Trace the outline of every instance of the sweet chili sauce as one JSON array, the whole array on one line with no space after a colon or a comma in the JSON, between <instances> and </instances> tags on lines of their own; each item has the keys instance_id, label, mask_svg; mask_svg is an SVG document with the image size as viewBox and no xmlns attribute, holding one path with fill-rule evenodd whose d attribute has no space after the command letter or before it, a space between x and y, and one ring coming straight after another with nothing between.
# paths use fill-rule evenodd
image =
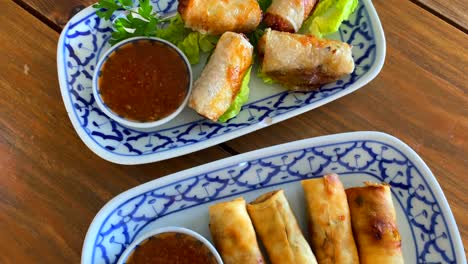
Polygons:
<instances>
[{"instance_id":1,"label":"sweet chili sauce","mask_svg":"<svg viewBox=\"0 0 468 264\"><path fill-rule=\"evenodd\" d=\"M209 249L201 242L191 236L181 233L169 232L157 235L150 238L145 241L137 247L125 262L127 264L215 264L217 263L216 259Z\"/></svg>"},{"instance_id":2,"label":"sweet chili sauce","mask_svg":"<svg viewBox=\"0 0 468 264\"><path fill-rule=\"evenodd\" d=\"M152 40L138 40L123 45L113 52L102 66L98 81L99 92L104 103L115 113L120 116L133 121L147 122L159 120L173 113L183 102L187 94L189 86L189 71L183 59L179 53L164 43Z\"/></svg>"}]
</instances>

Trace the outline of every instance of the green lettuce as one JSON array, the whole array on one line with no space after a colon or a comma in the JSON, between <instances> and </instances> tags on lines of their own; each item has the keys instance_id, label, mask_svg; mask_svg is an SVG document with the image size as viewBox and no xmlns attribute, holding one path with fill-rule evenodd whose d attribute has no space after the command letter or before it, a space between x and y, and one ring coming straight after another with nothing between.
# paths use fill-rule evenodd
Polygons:
<instances>
[{"instance_id":1,"label":"green lettuce","mask_svg":"<svg viewBox=\"0 0 468 264\"><path fill-rule=\"evenodd\" d=\"M259 77L265 84L269 84L270 85L276 82L277 81L275 81L270 77L261 71L261 68L259 68L257 72L257 77Z\"/></svg>"},{"instance_id":2,"label":"green lettuce","mask_svg":"<svg viewBox=\"0 0 468 264\"><path fill-rule=\"evenodd\" d=\"M190 32L182 41L174 43L180 50L184 53L191 64L195 64L199 63L200 54L199 39L199 33L197 32Z\"/></svg>"},{"instance_id":3,"label":"green lettuce","mask_svg":"<svg viewBox=\"0 0 468 264\"><path fill-rule=\"evenodd\" d=\"M166 23L165 25L160 27L158 31L156 33L156 37L158 37L166 40L170 42L175 44L178 43L184 39L187 35L189 30L185 28L182 18L178 12L177 15L165 21Z\"/></svg>"},{"instance_id":4,"label":"green lettuce","mask_svg":"<svg viewBox=\"0 0 468 264\"><path fill-rule=\"evenodd\" d=\"M199 44L200 49L204 52L209 52L213 50L216 46L217 41L218 43L219 37L217 36L206 34L202 34L197 32L199 36L198 42Z\"/></svg>"},{"instance_id":5,"label":"green lettuce","mask_svg":"<svg viewBox=\"0 0 468 264\"><path fill-rule=\"evenodd\" d=\"M225 122L230 119L236 116L240 111L243 105L248 101L250 89L249 87L250 75L252 67L251 65L250 67L244 76L242 82L240 90L233 102L227 110L218 120L220 122Z\"/></svg>"},{"instance_id":6,"label":"green lettuce","mask_svg":"<svg viewBox=\"0 0 468 264\"><path fill-rule=\"evenodd\" d=\"M186 29L180 13L171 18L165 19L161 18L157 13L153 12L153 8L149 0L139 0L139 9L133 10L134 1L130 0L99 0L99 2L93 6L96 10L97 16L106 20L110 20L114 13L121 10L125 10L129 13L124 17L120 17L113 22L114 29L111 36L109 43L113 45L121 41L132 37L143 36L157 37L168 41L179 47L186 56L191 64L195 64L199 63L200 51L207 52L213 50L218 40L218 37L203 34Z\"/></svg>"},{"instance_id":7,"label":"green lettuce","mask_svg":"<svg viewBox=\"0 0 468 264\"><path fill-rule=\"evenodd\" d=\"M257 49L257 45L260 39L263 35L264 33L264 29L260 25L256 30L247 35L249 39L249 41L255 49Z\"/></svg>"},{"instance_id":8,"label":"green lettuce","mask_svg":"<svg viewBox=\"0 0 468 264\"><path fill-rule=\"evenodd\" d=\"M320 38L324 35L327 35L336 32L343 21L348 19L350 15L354 12L358 5L358 0L323 0L319 1L315 10L312 14L304 23L300 31L300 32L305 33L310 33Z\"/></svg>"},{"instance_id":9,"label":"green lettuce","mask_svg":"<svg viewBox=\"0 0 468 264\"><path fill-rule=\"evenodd\" d=\"M266 13L266 11L271 4L272 2L272 0L258 0L259 5L263 12L264 13Z\"/></svg>"},{"instance_id":10,"label":"green lettuce","mask_svg":"<svg viewBox=\"0 0 468 264\"><path fill-rule=\"evenodd\" d=\"M185 28L184 23L179 13L176 16L167 21L168 23L166 26L160 29L156 32L156 36L163 39L167 40L175 45L184 53L191 64L195 64L199 63L200 57L200 51L205 52L209 52L214 49L219 38L220 37L199 33Z\"/></svg>"}]
</instances>

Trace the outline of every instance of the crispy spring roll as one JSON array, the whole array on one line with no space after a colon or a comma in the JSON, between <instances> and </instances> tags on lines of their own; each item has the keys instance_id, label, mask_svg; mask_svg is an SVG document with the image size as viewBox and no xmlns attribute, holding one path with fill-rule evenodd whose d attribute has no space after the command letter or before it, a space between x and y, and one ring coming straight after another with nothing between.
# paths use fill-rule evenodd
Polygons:
<instances>
[{"instance_id":1,"label":"crispy spring roll","mask_svg":"<svg viewBox=\"0 0 468 264\"><path fill-rule=\"evenodd\" d=\"M316 0L273 0L271 4L268 8L264 17L263 23L269 27L276 30L290 32L294 33L298 31L307 17L308 17L314 6L315 6Z\"/></svg>"},{"instance_id":2,"label":"crispy spring roll","mask_svg":"<svg viewBox=\"0 0 468 264\"><path fill-rule=\"evenodd\" d=\"M330 174L323 177L324 178L305 180L301 182L304 192L307 204L309 220L309 229L311 245L314 252L317 258L318 263L323 264L348 264L359 263L359 258L352 231L349 209L346 194L343 186L337 174Z\"/></svg>"},{"instance_id":3,"label":"crispy spring roll","mask_svg":"<svg viewBox=\"0 0 468 264\"><path fill-rule=\"evenodd\" d=\"M351 215L351 220L353 232L358 248L360 263L365 264L371 263L388 264L393 264L404 263L401 247L401 240L396 221L396 215L389 186L387 185L366 182L366 186L346 189L346 193L348 198Z\"/></svg>"},{"instance_id":4,"label":"crispy spring roll","mask_svg":"<svg viewBox=\"0 0 468 264\"><path fill-rule=\"evenodd\" d=\"M310 247L304 237L298 225L295 217L284 194L283 190L277 190L263 195L258 198L247 206L248 211L254 225L256 231L264 245L268 254L270 260L272 264L308 264L317 263L314 255Z\"/></svg>"},{"instance_id":5,"label":"crispy spring roll","mask_svg":"<svg viewBox=\"0 0 468 264\"><path fill-rule=\"evenodd\" d=\"M246 201L242 198L238 198L232 201L215 204L209 208L209 214L210 222L209 226L215 245L221 256L225 264L264 264L265 262L259 248L253 226L246 209Z\"/></svg>"},{"instance_id":6,"label":"crispy spring roll","mask_svg":"<svg viewBox=\"0 0 468 264\"><path fill-rule=\"evenodd\" d=\"M240 89L244 75L248 72L248 70L252 63L253 53L253 47L243 35L231 32L227 32L222 35L217 44L214 52L210 58L198 80L194 84L193 90L189 102L189 106L202 115L214 121L224 114L233 102Z\"/></svg>"},{"instance_id":7,"label":"crispy spring roll","mask_svg":"<svg viewBox=\"0 0 468 264\"><path fill-rule=\"evenodd\" d=\"M243 33L254 31L262 20L262 12L258 3L257 0L230 0L226 1L212 0L179 0L178 11L181 15L186 27L204 33L218 35L228 31Z\"/></svg>"},{"instance_id":8,"label":"crispy spring roll","mask_svg":"<svg viewBox=\"0 0 468 264\"><path fill-rule=\"evenodd\" d=\"M308 91L317 88L321 85L338 80L341 76L352 73L354 69L354 62L352 56L352 48L349 44L338 41L331 40L319 39L311 35L306 35L294 34L267 29L265 33L260 40L258 46L260 54L263 58L261 66L261 71L275 80L293 90Z\"/></svg>"}]
</instances>

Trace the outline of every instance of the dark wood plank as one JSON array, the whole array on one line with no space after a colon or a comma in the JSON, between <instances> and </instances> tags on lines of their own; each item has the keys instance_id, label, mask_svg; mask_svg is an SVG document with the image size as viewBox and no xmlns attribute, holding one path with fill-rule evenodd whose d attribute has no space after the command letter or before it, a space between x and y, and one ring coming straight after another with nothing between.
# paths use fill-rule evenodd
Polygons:
<instances>
[{"instance_id":1,"label":"dark wood plank","mask_svg":"<svg viewBox=\"0 0 468 264\"><path fill-rule=\"evenodd\" d=\"M128 188L151 179L226 156L223 152L213 148L175 159L144 166L120 166L103 161L88 150L75 134L62 105L55 73L55 53L57 34L6 1L0 2L0 38L2 42L0 70L0 86L3 92L0 98L0 165L1 173L0 198L0 249L9 248L0 254L0 263L78 263L85 232L94 215L104 203L114 195ZM380 130L401 138L418 152L437 176L454 213L467 251L468 245L468 220L464 215L468 213L467 182L468 157L467 135L468 121L467 78L463 68L467 65L467 36L409 2L399 1L374 1L386 30L388 50L386 64L380 76L370 84L353 94L316 110L230 142L229 146L236 151L243 152L280 143L327 134L360 130ZM43 20L49 20L58 28L62 27L72 15L85 6L92 4L95 0L16 0Z\"/></svg>"},{"instance_id":2,"label":"dark wood plank","mask_svg":"<svg viewBox=\"0 0 468 264\"><path fill-rule=\"evenodd\" d=\"M445 20L450 23L462 29L466 33L468 30L468 1L464 0L411 0L418 4L426 9L430 12L436 13Z\"/></svg>"},{"instance_id":3,"label":"dark wood plank","mask_svg":"<svg viewBox=\"0 0 468 264\"><path fill-rule=\"evenodd\" d=\"M393 1L374 1L386 34L387 44L387 56L383 70L375 80L356 92L320 108L283 122L228 142L229 147L239 152L245 152L273 145L316 136L352 131L375 130L386 132L400 138L418 152L435 174L450 204L464 240L465 252L468 247L468 178L466 174L468 170L468 85L468 78L465 70L468 63L468 46L462 43L468 43L468 36L430 14L408 1L402 0Z\"/></svg>"},{"instance_id":4,"label":"dark wood plank","mask_svg":"<svg viewBox=\"0 0 468 264\"><path fill-rule=\"evenodd\" d=\"M15 1L43 20L46 20L47 24L58 30L62 28L73 15L88 6L96 2L95 0L13 0ZM468 1L464 0L452 0L448 1L438 0L411 0L414 2L428 10L430 12L438 14L441 18L454 25L465 30L468 30Z\"/></svg>"},{"instance_id":5,"label":"dark wood plank","mask_svg":"<svg viewBox=\"0 0 468 264\"><path fill-rule=\"evenodd\" d=\"M123 166L110 163L100 158L90 151L80 140L72 127L63 105L58 85L56 67L56 49L58 33L50 29L11 1L3 1L0 5L0 44L0 88L1 92L0 101L0 210L0 263L79 263L82 245L87 229L96 213L109 199L127 189L156 178L229 156L219 148L210 148L197 153L152 164L137 166Z\"/></svg>"},{"instance_id":6,"label":"dark wood plank","mask_svg":"<svg viewBox=\"0 0 468 264\"><path fill-rule=\"evenodd\" d=\"M66 24L70 18L83 9L97 2L97 0L13 0L23 7L35 16L56 30L61 30Z\"/></svg>"}]
</instances>

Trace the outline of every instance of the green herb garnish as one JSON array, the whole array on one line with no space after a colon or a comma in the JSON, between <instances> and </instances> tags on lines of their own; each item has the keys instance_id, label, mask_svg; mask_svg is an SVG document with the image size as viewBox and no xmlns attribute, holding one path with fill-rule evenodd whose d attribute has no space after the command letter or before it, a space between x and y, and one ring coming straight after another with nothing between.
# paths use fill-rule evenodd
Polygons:
<instances>
[{"instance_id":1,"label":"green herb garnish","mask_svg":"<svg viewBox=\"0 0 468 264\"><path fill-rule=\"evenodd\" d=\"M185 28L183 20L179 14L171 18L163 19L158 13L153 11L153 8L149 0L139 0L138 7L134 6L133 0L100 0L97 4L93 5L96 11L97 16L109 21L114 13L123 11L129 13L124 17L120 17L113 21L114 30L109 43L113 45L123 40L133 37L139 36L158 37L166 40L172 43L182 50L192 65L199 63L200 53L213 50L219 38L218 37L204 34Z\"/></svg>"},{"instance_id":2,"label":"green herb garnish","mask_svg":"<svg viewBox=\"0 0 468 264\"><path fill-rule=\"evenodd\" d=\"M273 0L258 0L259 5L263 12L264 14L270 5L271 5L272 1Z\"/></svg>"}]
</instances>

